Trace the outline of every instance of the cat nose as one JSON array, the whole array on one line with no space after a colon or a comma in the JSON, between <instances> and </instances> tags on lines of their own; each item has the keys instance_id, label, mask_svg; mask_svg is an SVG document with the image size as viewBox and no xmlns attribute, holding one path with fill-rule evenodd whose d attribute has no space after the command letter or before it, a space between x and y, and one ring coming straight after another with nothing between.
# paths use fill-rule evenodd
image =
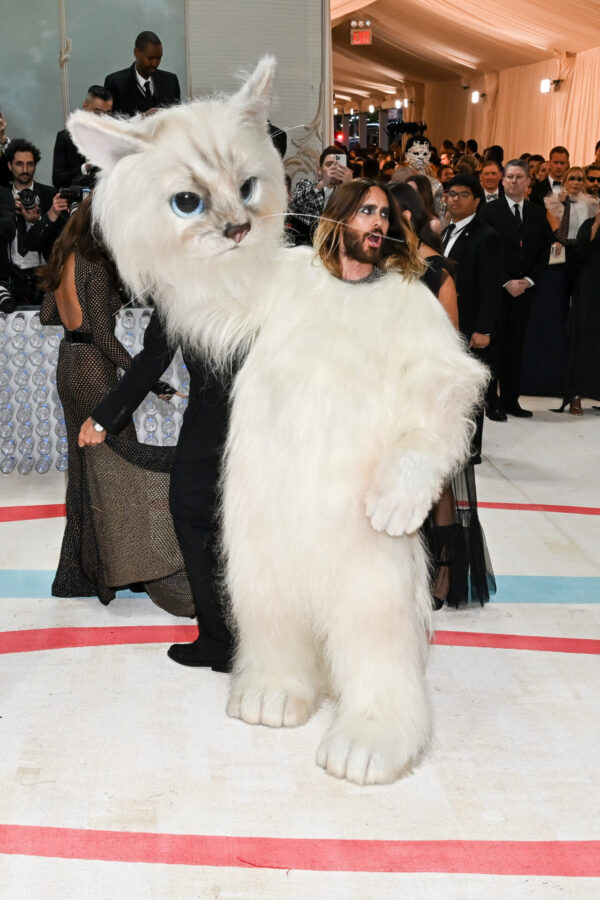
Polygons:
<instances>
[{"instance_id":1,"label":"cat nose","mask_svg":"<svg viewBox=\"0 0 600 900\"><path fill-rule=\"evenodd\" d=\"M224 235L229 238L233 239L236 244L239 244L250 230L251 226L249 222L238 224L227 223L224 230Z\"/></svg>"}]
</instances>

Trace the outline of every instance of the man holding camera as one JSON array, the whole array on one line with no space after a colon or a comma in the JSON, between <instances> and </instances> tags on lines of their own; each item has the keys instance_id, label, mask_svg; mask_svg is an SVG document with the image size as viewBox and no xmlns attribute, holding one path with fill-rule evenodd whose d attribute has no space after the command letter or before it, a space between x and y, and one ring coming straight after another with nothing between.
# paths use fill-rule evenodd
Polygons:
<instances>
[{"instance_id":1,"label":"man holding camera","mask_svg":"<svg viewBox=\"0 0 600 900\"><path fill-rule=\"evenodd\" d=\"M41 296L36 284L35 271L47 258L64 222L61 213L68 210L68 201L55 191L53 187L34 181L36 167L41 157L39 149L27 140L17 139L11 141L5 154L7 165L12 177L11 189L16 213L16 235L7 245L10 286L14 306L41 303Z\"/></svg>"}]
</instances>

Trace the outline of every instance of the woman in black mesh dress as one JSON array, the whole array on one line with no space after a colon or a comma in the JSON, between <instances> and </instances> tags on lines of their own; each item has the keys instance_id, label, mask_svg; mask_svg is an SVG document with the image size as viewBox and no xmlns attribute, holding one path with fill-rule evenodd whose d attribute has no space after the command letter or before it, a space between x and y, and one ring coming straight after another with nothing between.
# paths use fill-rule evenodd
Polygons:
<instances>
[{"instance_id":1,"label":"woman in black mesh dress","mask_svg":"<svg viewBox=\"0 0 600 900\"><path fill-rule=\"evenodd\" d=\"M155 604L177 616L193 615L192 595L168 507L168 493L175 448L139 444L131 419L118 435L110 435L103 450L86 451L78 446L79 429L105 394L117 385L117 369L128 370L133 359L114 335L115 316L120 306L115 266L92 230L91 197L83 202L55 243L49 263L42 271L42 287L46 291L40 317L44 325L63 325L66 333L60 346L57 370L57 389L63 405L68 438L68 479L66 497L66 526L52 594L59 597L97 596L106 605L115 597L115 588L142 583ZM160 380L151 389L165 399L174 392Z\"/></svg>"},{"instance_id":2,"label":"woman in black mesh dress","mask_svg":"<svg viewBox=\"0 0 600 900\"><path fill-rule=\"evenodd\" d=\"M108 587L99 555L90 506L84 452L76 445L80 426L107 391L117 384L117 368L128 369L132 358L114 334L115 316L120 306L116 270L106 251L94 236L91 220L91 197L87 197L71 217L54 246L48 265L41 270L41 285L45 292L40 318L43 325L64 325L65 333L60 345L57 369L57 390L63 405L68 441L68 481L66 495L67 516L59 563L51 593L58 597L97 596L106 605L114 596L114 590ZM133 424L122 435L131 442L136 440Z\"/></svg>"},{"instance_id":3,"label":"woman in black mesh dress","mask_svg":"<svg viewBox=\"0 0 600 900\"><path fill-rule=\"evenodd\" d=\"M478 518L476 489L473 463L469 463L454 476L431 511L422 528L433 561L432 588L434 607L439 610L445 603L454 607L463 606L471 602L485 603L497 590L483 531ZM457 296L452 269L453 264L443 256L440 237L430 228L429 219L421 198L409 184L395 183L386 187L394 215L408 218L419 240L419 253L427 263L427 270L421 278L438 299L456 328L458 324ZM395 230L391 226L389 234L396 237Z\"/></svg>"}]
</instances>

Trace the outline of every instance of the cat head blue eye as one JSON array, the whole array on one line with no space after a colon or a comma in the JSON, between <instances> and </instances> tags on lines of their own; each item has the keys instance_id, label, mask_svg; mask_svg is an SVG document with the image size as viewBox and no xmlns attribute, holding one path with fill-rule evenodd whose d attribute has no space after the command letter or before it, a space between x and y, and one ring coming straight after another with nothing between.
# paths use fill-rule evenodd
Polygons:
<instances>
[{"instance_id":1,"label":"cat head blue eye","mask_svg":"<svg viewBox=\"0 0 600 900\"><path fill-rule=\"evenodd\" d=\"M180 192L172 196L171 201L171 208L177 216L184 218L193 217L199 215L204 211L205 205L203 200L197 193L191 192Z\"/></svg>"},{"instance_id":2,"label":"cat head blue eye","mask_svg":"<svg viewBox=\"0 0 600 900\"><path fill-rule=\"evenodd\" d=\"M240 188L240 194L242 201L246 206L253 198L255 194L257 186L257 179L254 177L250 177L244 181Z\"/></svg>"}]
</instances>

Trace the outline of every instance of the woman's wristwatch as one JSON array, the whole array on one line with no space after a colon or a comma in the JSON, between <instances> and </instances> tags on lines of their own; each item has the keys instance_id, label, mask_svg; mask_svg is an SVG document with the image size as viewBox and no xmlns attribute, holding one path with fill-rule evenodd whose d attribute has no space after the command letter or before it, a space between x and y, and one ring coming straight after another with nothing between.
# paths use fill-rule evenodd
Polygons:
<instances>
[{"instance_id":1,"label":"woman's wristwatch","mask_svg":"<svg viewBox=\"0 0 600 900\"><path fill-rule=\"evenodd\" d=\"M92 419L92 424L95 431L100 432L104 432L105 428L99 423Z\"/></svg>"}]
</instances>

